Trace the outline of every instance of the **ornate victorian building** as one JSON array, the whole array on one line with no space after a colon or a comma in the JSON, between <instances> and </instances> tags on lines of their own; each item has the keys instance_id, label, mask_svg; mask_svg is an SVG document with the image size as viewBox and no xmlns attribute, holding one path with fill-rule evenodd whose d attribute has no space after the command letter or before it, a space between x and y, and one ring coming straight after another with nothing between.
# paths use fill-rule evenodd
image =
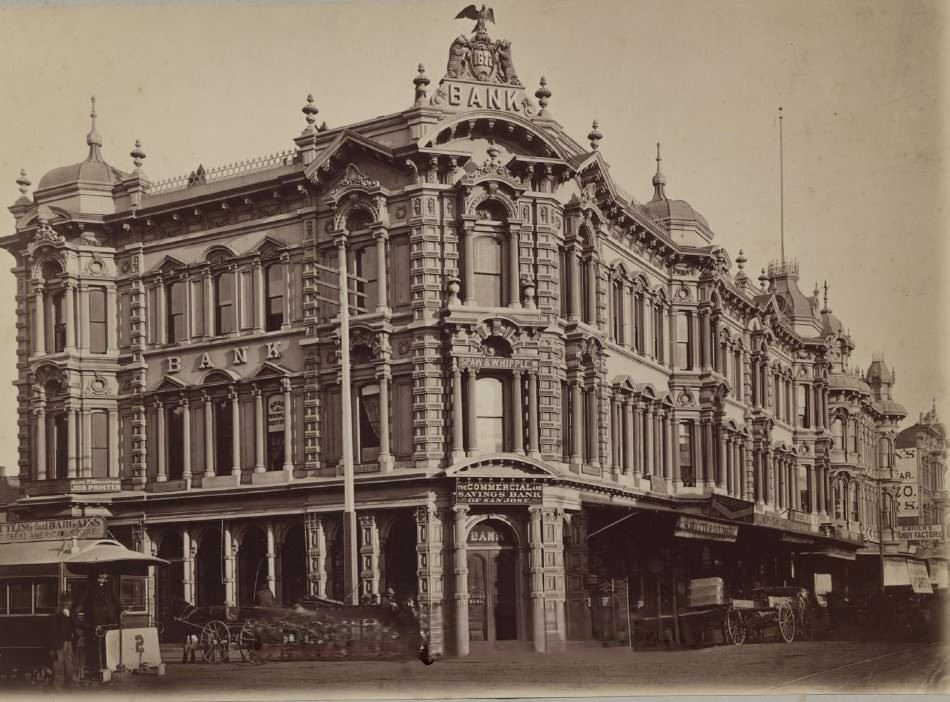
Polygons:
<instances>
[{"instance_id":1,"label":"ornate victorian building","mask_svg":"<svg viewBox=\"0 0 950 702\"><path fill-rule=\"evenodd\" d=\"M834 559L852 559L876 528L872 472L904 411L891 401L882 371L865 383L846 371L852 343L828 308L800 291L798 263L781 260L750 280L741 251L732 260L704 218L685 201L670 198L658 151L652 200L640 204L616 185L598 148L602 138L595 121L586 143L578 143L554 120L546 80L530 96L515 73L509 42L491 40L481 17L474 33L452 43L446 75L434 89L420 64L412 107L340 129L316 126L317 105L308 97L305 128L286 153L154 183L143 173L144 153L136 142L130 173L105 162L94 118L85 161L43 175L32 196L23 173L14 231L0 243L16 257L20 499L13 507L20 517L104 513L115 535L174 562L155 581L158 617L174 595L202 604L247 603L264 584L286 603L308 594L342 598L342 442L354 442L361 593L371 599L389 588L418 600L437 649L461 656L484 642L519 640L541 651L600 632L593 587L614 575L628 576L645 608L665 607L691 576L723 575L733 592L834 571L835 587L844 587ZM334 286L344 261L350 276L353 436L341 436L340 337Z\"/></svg>"}]
</instances>

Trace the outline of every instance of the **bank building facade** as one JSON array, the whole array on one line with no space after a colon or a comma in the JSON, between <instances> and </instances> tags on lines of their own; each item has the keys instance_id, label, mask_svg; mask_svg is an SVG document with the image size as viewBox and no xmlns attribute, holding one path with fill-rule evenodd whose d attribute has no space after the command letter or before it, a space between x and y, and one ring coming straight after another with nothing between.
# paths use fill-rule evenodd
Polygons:
<instances>
[{"instance_id":1,"label":"bank building facade","mask_svg":"<svg viewBox=\"0 0 950 702\"><path fill-rule=\"evenodd\" d=\"M342 445L353 442L361 597L373 600L389 589L417 601L436 651L454 656L509 640L541 652L605 635L598 608L602 583L625 576L642 611L664 609L690 578L720 575L733 593L830 574L833 589L847 588L848 564L878 539L873 490L862 491L862 512L841 505L838 444L830 429L829 394L846 404L847 358L853 345L822 295L801 293L797 262L775 261L757 276L715 242L711 226L688 202L670 198L658 148L651 200L637 202L612 180L595 125L580 143L555 121L546 79L530 90L516 74L510 42L492 38L483 21L451 43L445 76L433 85L421 65L413 80L414 104L398 112L336 129L318 125L316 101L307 98L303 131L288 152L152 183L144 172L145 150L136 142L127 171L106 162L93 108L86 160L46 173L35 186L21 172L14 230L0 242L15 258L20 499L9 510L16 520L98 513L118 539L172 561L147 583L150 614L161 620L176 596L200 605L247 605L264 585L285 605L307 595L343 599L341 516L343 507ZM342 436L340 323L334 297L341 263L349 273L352 436ZM893 432L902 408L892 402L861 419L871 466L842 468L862 487L881 461L877 432Z\"/></svg>"}]
</instances>

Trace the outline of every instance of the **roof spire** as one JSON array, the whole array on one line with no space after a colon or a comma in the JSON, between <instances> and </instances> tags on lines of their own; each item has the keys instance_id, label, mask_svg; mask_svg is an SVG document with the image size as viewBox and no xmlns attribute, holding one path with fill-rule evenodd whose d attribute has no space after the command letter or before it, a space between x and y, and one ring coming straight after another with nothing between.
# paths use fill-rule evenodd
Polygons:
<instances>
[{"instance_id":1,"label":"roof spire","mask_svg":"<svg viewBox=\"0 0 950 702\"><path fill-rule=\"evenodd\" d=\"M784 234L784 172L783 149L783 108L779 105L778 112L779 134L780 158L780 242L781 262L785 263Z\"/></svg>"},{"instance_id":2,"label":"roof spire","mask_svg":"<svg viewBox=\"0 0 950 702\"><path fill-rule=\"evenodd\" d=\"M824 281L824 306L821 313L831 313L831 310L828 304L828 293L829 287L827 281Z\"/></svg>"},{"instance_id":3,"label":"roof spire","mask_svg":"<svg viewBox=\"0 0 950 702\"><path fill-rule=\"evenodd\" d=\"M96 99L94 95L91 98L91 111L90 115L91 121L91 129L86 138L86 142L90 148L86 161L103 161L100 150L102 143L102 139L96 129L96 120L97 116L96 109Z\"/></svg>"},{"instance_id":4,"label":"roof spire","mask_svg":"<svg viewBox=\"0 0 950 702\"><path fill-rule=\"evenodd\" d=\"M661 145L658 141L656 145L657 151L656 161L657 163L656 173L651 181L654 186L654 193L652 201L658 201L667 199L665 192L666 179L661 169Z\"/></svg>"}]
</instances>

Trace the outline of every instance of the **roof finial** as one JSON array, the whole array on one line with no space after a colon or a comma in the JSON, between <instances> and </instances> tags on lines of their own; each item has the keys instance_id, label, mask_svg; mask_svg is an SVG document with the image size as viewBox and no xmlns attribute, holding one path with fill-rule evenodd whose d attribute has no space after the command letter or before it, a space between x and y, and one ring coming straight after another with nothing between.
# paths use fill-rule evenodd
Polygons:
<instances>
[{"instance_id":1,"label":"roof finial","mask_svg":"<svg viewBox=\"0 0 950 702\"><path fill-rule=\"evenodd\" d=\"M21 199L28 199L27 194L29 188L32 182L27 177L26 169L20 169L19 177L15 180L18 185Z\"/></svg>"},{"instance_id":2,"label":"roof finial","mask_svg":"<svg viewBox=\"0 0 950 702\"><path fill-rule=\"evenodd\" d=\"M418 74L413 80L415 87L415 105L423 105L427 96L427 87L430 83L430 79L426 76L424 64L420 63L418 66Z\"/></svg>"},{"instance_id":3,"label":"roof finial","mask_svg":"<svg viewBox=\"0 0 950 702\"><path fill-rule=\"evenodd\" d=\"M828 293L829 287L827 281L824 281L824 306L821 313L832 313L828 303Z\"/></svg>"},{"instance_id":4,"label":"roof finial","mask_svg":"<svg viewBox=\"0 0 950 702\"><path fill-rule=\"evenodd\" d=\"M594 120L592 124L592 128L588 135L588 140L589 138L591 148L596 151L599 147L599 144L603 137L602 133L598 129L599 125L597 120Z\"/></svg>"},{"instance_id":5,"label":"roof finial","mask_svg":"<svg viewBox=\"0 0 950 702\"><path fill-rule=\"evenodd\" d=\"M657 164L656 173L651 181L654 186L654 194L652 201L666 200L665 188L666 182L665 176L662 172L661 167L661 143L657 142L656 147L657 153L656 160Z\"/></svg>"},{"instance_id":6,"label":"roof finial","mask_svg":"<svg viewBox=\"0 0 950 702\"><path fill-rule=\"evenodd\" d=\"M102 139L96 128L96 120L97 116L96 109L96 99L94 95L91 98L91 111L90 115L91 121L91 129L86 138L86 141L90 148L86 161L91 161L93 160L98 161L102 160L100 149L102 145Z\"/></svg>"},{"instance_id":7,"label":"roof finial","mask_svg":"<svg viewBox=\"0 0 950 702\"><path fill-rule=\"evenodd\" d=\"M140 175L142 166L146 157L146 155L142 149L142 145L140 140L136 139L133 150L129 153L132 158L135 169L135 173Z\"/></svg>"},{"instance_id":8,"label":"roof finial","mask_svg":"<svg viewBox=\"0 0 950 702\"><path fill-rule=\"evenodd\" d=\"M760 286L763 291L768 291L769 279L766 273L766 269L763 267L758 278Z\"/></svg>"},{"instance_id":9,"label":"roof finial","mask_svg":"<svg viewBox=\"0 0 950 702\"><path fill-rule=\"evenodd\" d=\"M318 108L314 105L314 99L312 94L307 94L307 103L301 110L305 115L307 126L304 131L304 133L309 133L314 131L315 116L319 112Z\"/></svg>"},{"instance_id":10,"label":"roof finial","mask_svg":"<svg viewBox=\"0 0 950 702\"><path fill-rule=\"evenodd\" d=\"M539 105L541 109L539 114L544 114L550 98L552 94L550 89L547 86L547 80L543 75L540 79L540 86L535 93L535 96L538 100Z\"/></svg>"}]
</instances>

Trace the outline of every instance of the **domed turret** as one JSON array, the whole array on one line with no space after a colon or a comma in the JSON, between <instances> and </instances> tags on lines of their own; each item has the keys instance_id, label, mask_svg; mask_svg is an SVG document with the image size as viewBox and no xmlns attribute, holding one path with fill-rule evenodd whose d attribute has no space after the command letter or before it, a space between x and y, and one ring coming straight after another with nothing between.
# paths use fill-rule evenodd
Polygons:
<instances>
[{"instance_id":1,"label":"domed turret","mask_svg":"<svg viewBox=\"0 0 950 702\"><path fill-rule=\"evenodd\" d=\"M668 199L665 190L667 181L661 169L661 145L657 142L657 169L652 181L654 188L653 198L643 206L647 212L665 226L673 239L679 243L692 246L707 246L714 236L705 218L684 200Z\"/></svg>"}]
</instances>

